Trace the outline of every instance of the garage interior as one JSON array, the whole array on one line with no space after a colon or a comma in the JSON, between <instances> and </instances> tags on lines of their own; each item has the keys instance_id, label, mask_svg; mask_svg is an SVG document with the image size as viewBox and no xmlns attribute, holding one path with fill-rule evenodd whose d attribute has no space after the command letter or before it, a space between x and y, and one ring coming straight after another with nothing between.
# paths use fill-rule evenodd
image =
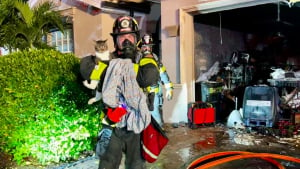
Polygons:
<instances>
[{"instance_id":1,"label":"garage interior","mask_svg":"<svg viewBox=\"0 0 300 169\"><path fill-rule=\"evenodd\" d=\"M211 100L207 100L207 91L203 91L203 88L211 88L206 85L203 86L203 81L207 80L215 82L222 81L230 93L238 99L237 104L238 109L243 106L243 97L245 87L260 84L270 85L268 79L271 79L270 73L279 68L288 71L297 72L300 68L300 50L299 45L300 39L300 7L300 3L291 4L284 1L280 1L277 3L272 3L210 13L194 15L194 21L195 33L194 38L195 48L195 76L196 81L195 86L195 100L208 101L215 102L215 105L224 105L216 101L222 96L212 96ZM222 106L216 109L222 112L222 116L216 119L220 121L224 121L231 111L236 108L234 102L228 100L224 103L228 106ZM220 71L211 76L206 76L205 73L210 72L216 62L218 62ZM218 93L222 90L218 90L219 85L213 83L214 92ZM280 97L282 92L280 91Z\"/></svg>"}]
</instances>

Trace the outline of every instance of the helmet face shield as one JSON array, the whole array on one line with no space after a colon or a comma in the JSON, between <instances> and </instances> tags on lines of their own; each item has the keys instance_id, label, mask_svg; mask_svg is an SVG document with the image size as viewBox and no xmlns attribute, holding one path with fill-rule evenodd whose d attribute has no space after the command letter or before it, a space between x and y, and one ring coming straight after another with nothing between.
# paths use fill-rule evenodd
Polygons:
<instances>
[{"instance_id":1,"label":"helmet face shield","mask_svg":"<svg viewBox=\"0 0 300 169\"><path fill-rule=\"evenodd\" d=\"M148 44L152 43L152 39L150 35L147 34L143 36L143 40L144 44Z\"/></svg>"}]
</instances>

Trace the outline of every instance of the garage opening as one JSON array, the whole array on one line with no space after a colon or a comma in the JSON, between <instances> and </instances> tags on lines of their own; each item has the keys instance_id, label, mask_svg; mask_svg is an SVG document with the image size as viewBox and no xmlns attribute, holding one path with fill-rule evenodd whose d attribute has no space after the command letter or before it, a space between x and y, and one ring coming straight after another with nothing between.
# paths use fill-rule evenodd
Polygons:
<instances>
[{"instance_id":1,"label":"garage opening","mask_svg":"<svg viewBox=\"0 0 300 169\"><path fill-rule=\"evenodd\" d=\"M238 93L238 103L237 108L242 107L243 90L247 85L268 84L272 69L281 68L285 70L298 71L300 68L300 50L299 46L300 42L300 11L299 5L278 1L278 3L272 3L210 13L194 15L194 38L195 88L195 100L210 101L222 107L217 107L217 111L222 111L222 115L217 116L219 121L224 120L235 107L234 103L230 102L226 103L226 99L219 89L221 82L230 92L235 91ZM215 83L202 84L207 80ZM206 86L211 91L203 90ZM223 105L218 101L223 100Z\"/></svg>"}]
</instances>

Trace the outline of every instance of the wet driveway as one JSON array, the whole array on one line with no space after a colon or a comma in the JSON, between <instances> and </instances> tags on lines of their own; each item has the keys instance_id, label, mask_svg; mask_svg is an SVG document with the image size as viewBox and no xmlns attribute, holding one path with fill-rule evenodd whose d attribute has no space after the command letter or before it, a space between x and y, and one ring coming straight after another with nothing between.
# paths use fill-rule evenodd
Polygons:
<instances>
[{"instance_id":1,"label":"wet driveway","mask_svg":"<svg viewBox=\"0 0 300 169\"><path fill-rule=\"evenodd\" d=\"M179 128L168 127L168 134L170 141L155 164L148 164L148 168L159 169L185 169L188 165L188 164L202 156L213 153L229 151L243 151L261 153L277 154L300 158L300 146L299 148L300 138L286 139L278 138L270 136L266 136L258 134L254 131L251 132L243 130L229 129L222 125L216 125L212 127L203 127L196 129L191 129L182 124ZM246 159L238 160L222 164L211 168L214 169L268 169L277 168L264 160L257 158ZM293 163L289 161L279 161L286 169L293 169L300 168L300 163Z\"/></svg>"},{"instance_id":2,"label":"wet driveway","mask_svg":"<svg viewBox=\"0 0 300 169\"><path fill-rule=\"evenodd\" d=\"M162 152L158 159L155 163L147 163L147 169L184 169L193 161L202 156L218 152L233 151L243 151L261 153L270 153L299 158L300 156L300 136L292 138L282 138L262 135L254 132L226 128L224 125L220 124L192 129L188 128L185 124L180 124L175 127L169 123L165 128L170 141ZM212 169L268 169L279 168L259 158L250 158L246 159L237 160L212 167ZM66 164L61 164L54 166L47 166L46 169L97 169L98 161L95 157L91 156ZM300 169L300 163L294 163L289 161L277 160L283 166L287 169ZM31 169L32 167L28 166L26 167L18 167L15 169ZM119 169L125 169L123 165Z\"/></svg>"}]
</instances>

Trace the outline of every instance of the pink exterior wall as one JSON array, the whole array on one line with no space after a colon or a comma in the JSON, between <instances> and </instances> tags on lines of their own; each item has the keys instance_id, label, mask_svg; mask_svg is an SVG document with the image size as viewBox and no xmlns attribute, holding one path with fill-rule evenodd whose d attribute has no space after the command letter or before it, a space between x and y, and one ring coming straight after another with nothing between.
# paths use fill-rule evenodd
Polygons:
<instances>
[{"instance_id":1,"label":"pink exterior wall","mask_svg":"<svg viewBox=\"0 0 300 169\"><path fill-rule=\"evenodd\" d=\"M112 31L112 27L115 19L118 15L114 14L100 13L102 14L95 15L91 15L87 13L77 9L76 8L75 12L73 24L74 34L74 46L75 52L74 50L75 55L79 57L83 57L88 55L90 54L94 54L94 40L99 40L99 39L103 40L107 39L108 46L110 51L114 51L114 47L113 40L110 34Z\"/></svg>"},{"instance_id":2,"label":"pink exterior wall","mask_svg":"<svg viewBox=\"0 0 300 169\"><path fill-rule=\"evenodd\" d=\"M100 14L98 15L94 15L94 16L87 13L76 8L75 8L73 20L74 41L74 52L76 56L81 57L94 53L94 48L93 41L96 40L101 39L102 33L101 19Z\"/></svg>"},{"instance_id":3,"label":"pink exterior wall","mask_svg":"<svg viewBox=\"0 0 300 169\"><path fill-rule=\"evenodd\" d=\"M197 5L201 3L216 1L217 0L162 0L161 3L161 27L162 33L161 31L162 49L162 59L169 71L168 71L171 78L175 82L180 83L180 78L177 70L176 71L176 67L179 67L178 63L176 63L176 58L179 58L179 38L177 37L168 37L168 32L166 31L166 27L175 25L179 26L179 9L185 7L190 6Z\"/></svg>"},{"instance_id":4,"label":"pink exterior wall","mask_svg":"<svg viewBox=\"0 0 300 169\"><path fill-rule=\"evenodd\" d=\"M194 5L199 4L199 0L161 0L161 43L162 61L166 67L169 75L174 84L174 98L170 101L165 100L163 107L163 111L164 121L168 123L171 123L183 121L186 122L187 120L187 89L186 84L181 84L180 78L180 53L179 36L175 37L168 37L168 33L165 27L172 26L179 26L179 9L185 6L190 6Z\"/></svg>"}]
</instances>

